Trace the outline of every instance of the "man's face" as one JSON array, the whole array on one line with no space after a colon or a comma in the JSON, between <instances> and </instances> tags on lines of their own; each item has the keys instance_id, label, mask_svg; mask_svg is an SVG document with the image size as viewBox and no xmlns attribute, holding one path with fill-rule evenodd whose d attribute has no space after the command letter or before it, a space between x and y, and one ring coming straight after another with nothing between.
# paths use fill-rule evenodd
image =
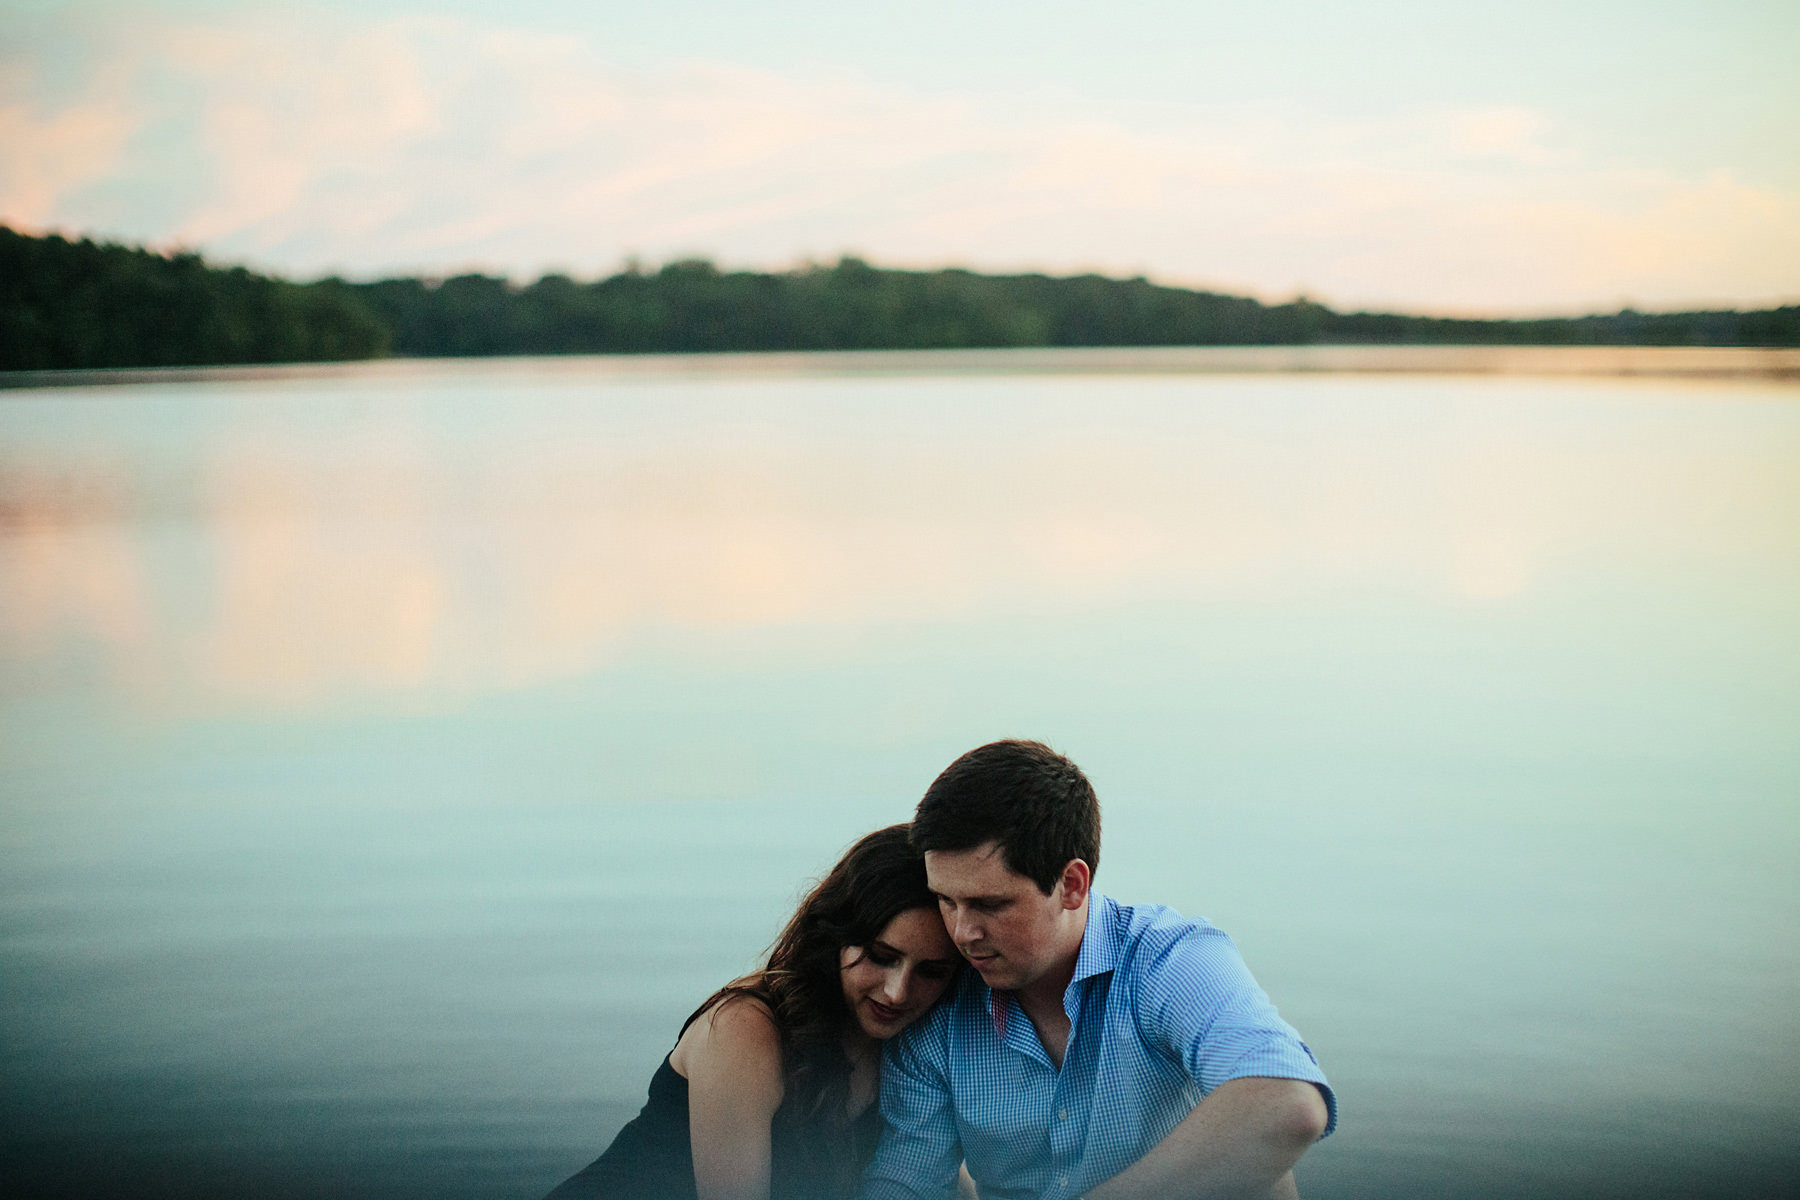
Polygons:
<instances>
[{"instance_id":1,"label":"man's face","mask_svg":"<svg viewBox=\"0 0 1800 1200\"><path fill-rule=\"evenodd\" d=\"M940 912L954 945L991 988L1018 991L1072 969L1084 926L1078 910L1085 899L1085 874L1071 882L1067 870L1049 895L1045 895L1032 880L1008 868L999 844L992 842L964 851L928 851L924 855L928 884L939 900Z\"/></svg>"}]
</instances>

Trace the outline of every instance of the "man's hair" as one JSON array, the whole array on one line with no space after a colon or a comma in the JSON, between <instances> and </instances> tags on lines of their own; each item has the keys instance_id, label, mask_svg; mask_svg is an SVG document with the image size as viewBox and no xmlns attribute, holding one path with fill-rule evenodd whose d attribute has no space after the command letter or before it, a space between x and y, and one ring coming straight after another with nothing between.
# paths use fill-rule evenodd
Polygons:
<instances>
[{"instance_id":1,"label":"man's hair","mask_svg":"<svg viewBox=\"0 0 1800 1200\"><path fill-rule=\"evenodd\" d=\"M911 827L912 844L921 852L971 850L992 841L999 844L1007 869L1031 879L1046 896L1051 893L1066 863L1078 857L1097 870L1100 841L1100 812L1093 787L1077 765L1036 741L1008 740L986 744L959 757L933 781L917 808Z\"/></svg>"}]
</instances>

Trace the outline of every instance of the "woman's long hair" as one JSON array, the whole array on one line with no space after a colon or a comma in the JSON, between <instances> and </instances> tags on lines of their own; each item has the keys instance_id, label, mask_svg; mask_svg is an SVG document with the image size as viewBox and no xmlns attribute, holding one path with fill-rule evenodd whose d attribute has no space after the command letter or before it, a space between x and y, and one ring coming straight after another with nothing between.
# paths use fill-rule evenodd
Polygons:
<instances>
[{"instance_id":1,"label":"woman's long hair","mask_svg":"<svg viewBox=\"0 0 1800 1200\"><path fill-rule=\"evenodd\" d=\"M807 895L771 949L764 968L717 991L697 1012L696 1017L734 995L754 996L769 1007L782 1040L786 1091L778 1117L818 1131L842 1126L847 1120L851 1063L843 1045L854 1017L844 1002L841 979L841 950L867 947L898 914L917 908L936 910L936 899L927 886L922 856L910 845L907 824L896 824L867 835L854 844L820 883Z\"/></svg>"}]
</instances>

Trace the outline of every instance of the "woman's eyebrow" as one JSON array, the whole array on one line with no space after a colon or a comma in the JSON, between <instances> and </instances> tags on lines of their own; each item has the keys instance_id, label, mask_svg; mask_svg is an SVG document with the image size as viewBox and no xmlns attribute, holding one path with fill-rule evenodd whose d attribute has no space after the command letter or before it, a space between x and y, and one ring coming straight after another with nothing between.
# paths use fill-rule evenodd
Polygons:
<instances>
[{"instance_id":1,"label":"woman's eyebrow","mask_svg":"<svg viewBox=\"0 0 1800 1200\"><path fill-rule=\"evenodd\" d=\"M934 894L942 901L947 901L951 903L978 904L993 906L1007 901L1010 897L1004 894L985 894L964 896L959 899L940 892Z\"/></svg>"}]
</instances>

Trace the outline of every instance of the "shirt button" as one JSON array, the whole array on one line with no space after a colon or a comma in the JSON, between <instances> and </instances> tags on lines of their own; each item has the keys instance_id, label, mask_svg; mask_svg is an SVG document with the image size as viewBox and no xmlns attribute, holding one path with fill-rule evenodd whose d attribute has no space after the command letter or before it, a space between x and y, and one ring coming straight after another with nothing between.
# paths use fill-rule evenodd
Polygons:
<instances>
[{"instance_id":1,"label":"shirt button","mask_svg":"<svg viewBox=\"0 0 1800 1200\"><path fill-rule=\"evenodd\" d=\"M1058 1110L1057 1119L1060 1121L1065 1121L1068 1115L1066 1109Z\"/></svg>"}]
</instances>

